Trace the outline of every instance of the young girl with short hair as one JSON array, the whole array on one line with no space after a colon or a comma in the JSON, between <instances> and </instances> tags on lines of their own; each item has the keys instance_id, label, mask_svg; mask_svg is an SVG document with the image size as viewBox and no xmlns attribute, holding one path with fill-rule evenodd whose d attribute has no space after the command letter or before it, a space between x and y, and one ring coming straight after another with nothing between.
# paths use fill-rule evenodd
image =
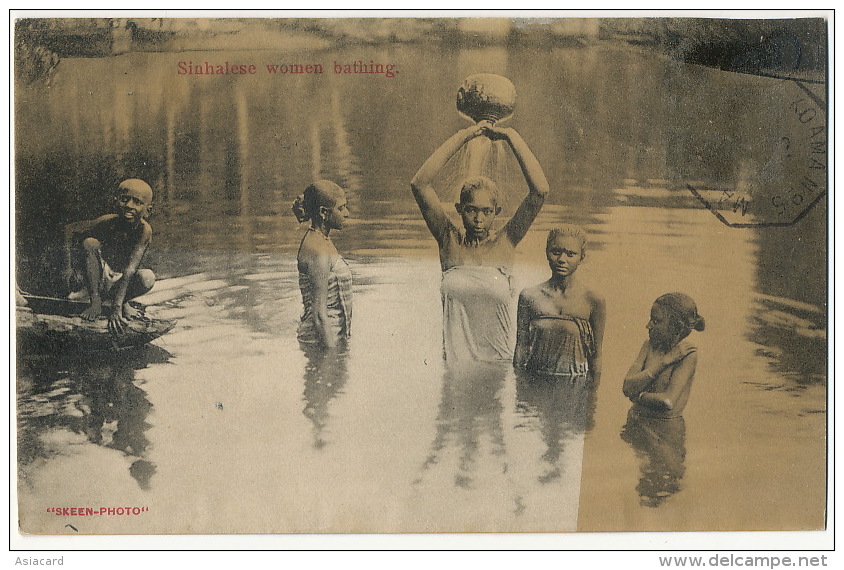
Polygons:
<instances>
[{"instance_id":1,"label":"young girl with short hair","mask_svg":"<svg viewBox=\"0 0 844 570\"><path fill-rule=\"evenodd\" d=\"M637 413L648 417L669 418L680 417L688 400L697 362L697 348L686 339L692 330L704 331L706 321L698 314L696 304L692 298L682 293L668 293L657 298L652 307L649 321L647 325L649 339L645 341L623 384L623 393L635 404L634 408Z\"/></svg>"}]
</instances>

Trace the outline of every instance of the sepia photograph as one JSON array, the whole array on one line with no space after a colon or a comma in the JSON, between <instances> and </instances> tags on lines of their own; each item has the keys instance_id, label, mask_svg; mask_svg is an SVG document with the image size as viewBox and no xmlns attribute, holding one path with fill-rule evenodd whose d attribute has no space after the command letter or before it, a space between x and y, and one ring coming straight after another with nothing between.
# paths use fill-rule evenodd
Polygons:
<instances>
[{"instance_id":1,"label":"sepia photograph","mask_svg":"<svg viewBox=\"0 0 844 570\"><path fill-rule=\"evenodd\" d=\"M131 535L270 535L599 534L611 545L619 533L814 532L820 538L830 527L831 412L828 339L830 287L830 11L667 12L654 15L600 11L585 17L559 12L397 12L203 13L11 11L11 270L14 293L11 386L13 535L29 538Z\"/></svg>"}]
</instances>

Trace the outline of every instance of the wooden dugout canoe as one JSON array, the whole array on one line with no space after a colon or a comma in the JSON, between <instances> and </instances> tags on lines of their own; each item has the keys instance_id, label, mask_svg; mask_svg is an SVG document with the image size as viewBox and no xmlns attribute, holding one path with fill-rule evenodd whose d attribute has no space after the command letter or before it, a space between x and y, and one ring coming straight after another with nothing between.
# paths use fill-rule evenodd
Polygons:
<instances>
[{"instance_id":1,"label":"wooden dugout canoe","mask_svg":"<svg viewBox=\"0 0 844 570\"><path fill-rule=\"evenodd\" d=\"M151 318L134 319L129 321L123 334L115 335L108 330L108 320L104 315L94 321L85 320L80 316L90 303L65 299L32 295L22 295L27 304L23 306L18 305L16 312L16 325L18 348L23 349L54 352L104 350L127 348L146 344L168 332L175 326L175 321Z\"/></svg>"}]
</instances>

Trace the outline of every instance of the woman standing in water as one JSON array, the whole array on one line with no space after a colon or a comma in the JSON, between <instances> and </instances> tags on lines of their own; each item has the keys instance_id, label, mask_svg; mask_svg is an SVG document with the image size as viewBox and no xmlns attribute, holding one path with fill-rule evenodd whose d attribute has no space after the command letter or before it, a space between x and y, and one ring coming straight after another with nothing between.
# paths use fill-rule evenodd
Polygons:
<instances>
[{"instance_id":1,"label":"woman standing in water","mask_svg":"<svg viewBox=\"0 0 844 570\"><path fill-rule=\"evenodd\" d=\"M697 312L697 306L692 298L682 293L668 293L657 298L652 307L649 321L647 325L649 339L645 341L637 357L624 380L623 392L634 404L633 410L639 415L664 419L680 417L688 400L697 365L697 348L686 339L693 330L704 331L705 321Z\"/></svg>"},{"instance_id":2,"label":"woman standing in water","mask_svg":"<svg viewBox=\"0 0 844 570\"><path fill-rule=\"evenodd\" d=\"M424 163L411 182L412 191L427 225L437 241L443 275L441 287L444 315L444 346L447 360L509 361L512 357L513 344L511 307L514 293L511 282L511 272L516 245L522 240L541 208L548 192L548 183L538 161L519 134L513 128L498 128L486 120L454 133ZM510 220L498 231L494 231L493 225L501 210L497 187L494 181L480 175L463 181L456 209L461 218L463 227L459 228L451 222L431 183L448 161L463 145L477 136L486 136L492 140L503 140L508 143L518 161L530 191Z\"/></svg>"},{"instance_id":3,"label":"woman standing in water","mask_svg":"<svg viewBox=\"0 0 844 570\"><path fill-rule=\"evenodd\" d=\"M337 184L325 179L311 184L294 202L293 211L299 222L311 221L311 225L302 239L297 257L299 274L299 281L304 307L298 330L298 339L305 344L333 348L346 342L350 336L352 309L352 276L349 266L339 254L329 236L331 230L342 228L349 215L345 193Z\"/></svg>"},{"instance_id":4,"label":"woman standing in water","mask_svg":"<svg viewBox=\"0 0 844 570\"><path fill-rule=\"evenodd\" d=\"M547 239L546 254L551 272L551 278L537 286L524 289L519 298L517 320L517 340L514 358L515 369L544 376L586 376L589 372L596 381L601 373L601 348L605 322L605 301L577 279L576 272L586 254L586 236L582 229L574 225L564 224L550 231Z\"/></svg>"},{"instance_id":5,"label":"woman standing in water","mask_svg":"<svg viewBox=\"0 0 844 570\"><path fill-rule=\"evenodd\" d=\"M685 469L685 422L682 414L689 397L697 362L697 348L686 339L692 330L704 331L706 321L698 314L696 305L692 298L682 293L670 293L661 296L654 302L647 327L649 339L645 341L623 384L623 392L634 404L629 411L626 423L621 434L622 439L631 444L640 462L641 475L637 488L642 506L657 507L670 496L680 491Z\"/></svg>"}]
</instances>

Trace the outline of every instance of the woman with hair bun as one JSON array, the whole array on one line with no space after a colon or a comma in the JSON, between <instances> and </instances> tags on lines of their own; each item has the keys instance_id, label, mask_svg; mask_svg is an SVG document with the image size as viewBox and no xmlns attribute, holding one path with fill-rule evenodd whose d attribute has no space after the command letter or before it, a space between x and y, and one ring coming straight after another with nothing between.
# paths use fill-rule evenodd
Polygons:
<instances>
[{"instance_id":1,"label":"woman with hair bun","mask_svg":"<svg viewBox=\"0 0 844 570\"><path fill-rule=\"evenodd\" d=\"M301 242L297 257L300 287L304 308L298 329L298 340L309 345L319 345L325 348L333 348L345 343L350 336L352 309L352 273L346 261L340 256L329 235L332 229L342 229L349 215L345 193L336 183L326 180L321 180L309 185L293 204L293 211L299 222L310 221L310 225Z\"/></svg>"},{"instance_id":2,"label":"woman with hair bun","mask_svg":"<svg viewBox=\"0 0 844 570\"><path fill-rule=\"evenodd\" d=\"M639 415L666 419L680 417L688 400L697 362L697 348L686 339L692 330L704 331L705 321L698 313L694 299L682 293L668 293L657 298L652 307L649 321L647 325L649 340L645 341L636 360L624 380L623 392L634 404L634 411Z\"/></svg>"}]
</instances>

